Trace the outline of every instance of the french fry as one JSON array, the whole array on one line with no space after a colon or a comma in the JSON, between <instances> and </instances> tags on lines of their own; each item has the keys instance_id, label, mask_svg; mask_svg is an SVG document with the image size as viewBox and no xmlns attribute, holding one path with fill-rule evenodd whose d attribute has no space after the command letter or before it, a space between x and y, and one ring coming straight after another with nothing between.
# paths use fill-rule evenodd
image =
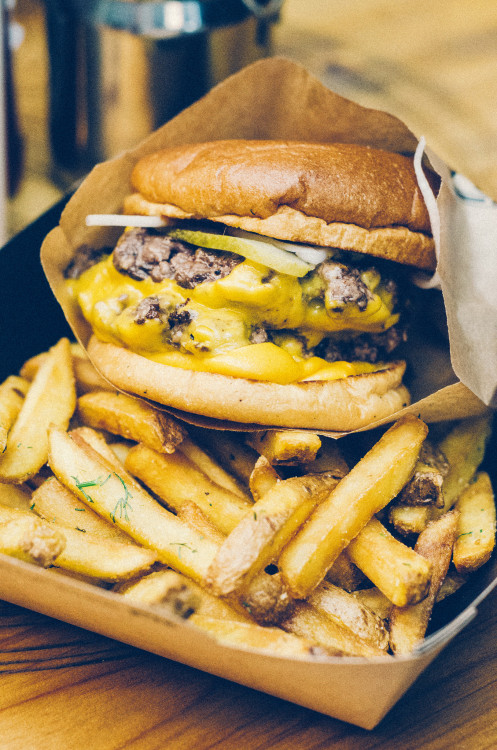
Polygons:
<instances>
[{"instance_id":1,"label":"french fry","mask_svg":"<svg viewBox=\"0 0 497 750\"><path fill-rule=\"evenodd\" d=\"M75 438L80 438L104 458L117 471L123 470L124 465L117 456L111 445L107 443L101 432L90 427L83 426L71 430L69 434Z\"/></svg>"},{"instance_id":2,"label":"french fry","mask_svg":"<svg viewBox=\"0 0 497 750\"><path fill-rule=\"evenodd\" d=\"M25 396L29 387L29 382L22 378L15 376L9 376L0 386L0 455L6 449L8 434L16 419L20 411L24 401Z\"/></svg>"},{"instance_id":3,"label":"french fry","mask_svg":"<svg viewBox=\"0 0 497 750\"><path fill-rule=\"evenodd\" d=\"M122 441L108 443L108 446L112 451L115 456L120 463L124 466L126 459L127 455L133 444L134 443Z\"/></svg>"},{"instance_id":4,"label":"french fry","mask_svg":"<svg viewBox=\"0 0 497 750\"><path fill-rule=\"evenodd\" d=\"M338 483L334 475L324 474L295 477L278 483L257 502L252 507L249 512L230 534L219 550L208 572L207 582L212 591L219 595L226 596L245 587L251 579L273 561L278 559L278 555L283 547L306 520L318 503L322 501Z\"/></svg>"},{"instance_id":5,"label":"french fry","mask_svg":"<svg viewBox=\"0 0 497 750\"><path fill-rule=\"evenodd\" d=\"M448 470L442 485L443 507L425 506L408 506L401 503L393 505L389 512L389 521L399 533L406 535L419 535L430 521L439 517L453 506L460 494L470 481L483 459L487 442L491 433L492 418L488 415L480 417L465 419L458 423L439 444L439 448L448 461Z\"/></svg>"},{"instance_id":6,"label":"french fry","mask_svg":"<svg viewBox=\"0 0 497 750\"><path fill-rule=\"evenodd\" d=\"M193 464L186 456L179 451L170 455L156 452L144 444L140 444L133 447L127 455L125 466L127 471L138 478L174 511L178 511L184 502L193 502L197 504L209 520L223 533L230 533L251 509L252 504L248 501L216 484Z\"/></svg>"},{"instance_id":7,"label":"french fry","mask_svg":"<svg viewBox=\"0 0 497 750\"><path fill-rule=\"evenodd\" d=\"M101 377L88 358L83 348L77 343L70 343L73 367L76 381L77 392L81 394L94 390L108 390L115 391L115 387L108 383L105 379ZM49 352L43 352L27 360L23 365L20 372L21 376L29 381L33 380L42 363L46 360Z\"/></svg>"},{"instance_id":8,"label":"french fry","mask_svg":"<svg viewBox=\"0 0 497 750\"><path fill-rule=\"evenodd\" d=\"M25 549L29 543L29 555L33 557L37 556L41 559L50 559L49 563L66 570L103 581L114 582L132 577L149 569L157 559L157 554L150 550L134 545L87 533L79 527L72 528L67 525L61 525L41 519L33 513L12 508L0 507L0 523L20 529L25 529L26 533L23 538L27 539ZM57 549L57 554L53 554L52 536L64 542Z\"/></svg>"},{"instance_id":9,"label":"french fry","mask_svg":"<svg viewBox=\"0 0 497 750\"><path fill-rule=\"evenodd\" d=\"M321 440L317 434L308 431L286 430L267 430L258 432L249 433L246 439L247 444L273 464L299 465L313 461L321 446Z\"/></svg>"},{"instance_id":10,"label":"french fry","mask_svg":"<svg viewBox=\"0 0 497 750\"><path fill-rule=\"evenodd\" d=\"M172 417L135 398L117 392L101 391L95 391L81 396L78 400L78 414L86 425L119 435L124 438L140 442L161 453L173 453L185 436L185 431Z\"/></svg>"},{"instance_id":11,"label":"french fry","mask_svg":"<svg viewBox=\"0 0 497 750\"><path fill-rule=\"evenodd\" d=\"M347 555L346 551L342 551L326 574L325 580L341 588L350 593L359 588L365 582L365 577L362 571L354 565Z\"/></svg>"},{"instance_id":12,"label":"french fry","mask_svg":"<svg viewBox=\"0 0 497 750\"><path fill-rule=\"evenodd\" d=\"M254 501L258 501L275 485L280 481L280 477L274 468L265 456L260 456L258 459L250 476L249 485Z\"/></svg>"},{"instance_id":13,"label":"french fry","mask_svg":"<svg viewBox=\"0 0 497 750\"><path fill-rule=\"evenodd\" d=\"M97 514L86 504L82 502L71 492L58 481L55 477L51 477L38 487L32 495L30 507L35 513L49 522L79 530L83 533L87 533L100 537L130 544L135 544L133 540L112 522L105 520Z\"/></svg>"},{"instance_id":14,"label":"french fry","mask_svg":"<svg viewBox=\"0 0 497 750\"><path fill-rule=\"evenodd\" d=\"M452 573L447 574L437 595L436 600L436 604L455 593L466 583L467 579L465 575L452 572Z\"/></svg>"},{"instance_id":15,"label":"french fry","mask_svg":"<svg viewBox=\"0 0 497 750\"><path fill-rule=\"evenodd\" d=\"M350 594L324 580L312 593L306 601L319 612L340 622L347 627L367 643L384 651L388 649L389 639L387 630L381 618L351 594Z\"/></svg>"},{"instance_id":16,"label":"french fry","mask_svg":"<svg viewBox=\"0 0 497 750\"><path fill-rule=\"evenodd\" d=\"M185 501L178 510L177 515L179 518L205 536L220 545L224 542L226 535L217 528L207 517L196 503L189 501Z\"/></svg>"},{"instance_id":17,"label":"french fry","mask_svg":"<svg viewBox=\"0 0 497 750\"><path fill-rule=\"evenodd\" d=\"M403 654L412 652L423 639L430 619L434 603L447 572L452 556L452 552L458 529L458 511L451 511L437 520L430 523L418 538L415 548L416 552L431 561L433 571L428 595L419 603L401 608L393 607L390 616L390 646L394 654Z\"/></svg>"},{"instance_id":18,"label":"french fry","mask_svg":"<svg viewBox=\"0 0 497 750\"><path fill-rule=\"evenodd\" d=\"M27 511L29 510L32 503L30 492L26 489L19 486L6 484L0 484L0 505L22 510Z\"/></svg>"},{"instance_id":19,"label":"french fry","mask_svg":"<svg viewBox=\"0 0 497 750\"><path fill-rule=\"evenodd\" d=\"M170 569L150 573L137 580L119 585L113 589L125 598L137 602L148 605L165 607L178 616L186 619L198 609L200 600L195 590L200 588L184 576Z\"/></svg>"},{"instance_id":20,"label":"french fry","mask_svg":"<svg viewBox=\"0 0 497 750\"><path fill-rule=\"evenodd\" d=\"M352 592L352 595L360 602L369 609L374 612L377 616L383 620L388 620L393 606L391 601L376 587L371 587L373 588L362 589Z\"/></svg>"},{"instance_id":21,"label":"french fry","mask_svg":"<svg viewBox=\"0 0 497 750\"><path fill-rule=\"evenodd\" d=\"M396 504L389 507L388 516L389 521L398 533L404 536L419 535L426 527L433 516L433 508L430 506L415 506L400 504Z\"/></svg>"},{"instance_id":22,"label":"french fry","mask_svg":"<svg viewBox=\"0 0 497 750\"><path fill-rule=\"evenodd\" d=\"M476 570L488 561L495 546L496 520L496 511L493 491L489 475L485 472L479 472L476 477L475 481L463 490L455 506L459 513L459 522L457 538L454 546L453 561L458 572L463 573Z\"/></svg>"},{"instance_id":23,"label":"french fry","mask_svg":"<svg viewBox=\"0 0 497 750\"><path fill-rule=\"evenodd\" d=\"M61 553L66 543L65 537L60 531L28 512L17 511L18 515L6 520L3 512L0 527L0 552L43 567L47 567L53 564L56 559Z\"/></svg>"},{"instance_id":24,"label":"french fry","mask_svg":"<svg viewBox=\"0 0 497 750\"><path fill-rule=\"evenodd\" d=\"M318 473L324 471L329 471L339 477L345 476L349 470L348 464L342 454L338 441L331 439L321 438L321 446L314 460L304 464L305 473Z\"/></svg>"},{"instance_id":25,"label":"french fry","mask_svg":"<svg viewBox=\"0 0 497 750\"><path fill-rule=\"evenodd\" d=\"M118 585L114 590L128 599L150 605L172 606L174 612L183 617L188 616L194 612L205 616L244 622L252 622L241 606L236 609L226 602L214 596L197 584L184 576L168 569L147 574L137 581Z\"/></svg>"},{"instance_id":26,"label":"french fry","mask_svg":"<svg viewBox=\"0 0 497 750\"><path fill-rule=\"evenodd\" d=\"M373 447L339 483L326 500L318 506L310 519L283 551L278 564L283 578L296 598L304 598L318 585L341 552L375 514L388 504L398 493L412 474L421 445L427 434L427 426L412 415L402 418L389 429Z\"/></svg>"},{"instance_id":27,"label":"french fry","mask_svg":"<svg viewBox=\"0 0 497 750\"><path fill-rule=\"evenodd\" d=\"M469 483L483 460L486 446L491 435L492 421L490 415L468 419L461 422L441 441L440 448L448 460L449 466L449 471L443 482L443 488L444 508L439 513L449 510L454 504L462 492Z\"/></svg>"},{"instance_id":28,"label":"french fry","mask_svg":"<svg viewBox=\"0 0 497 750\"><path fill-rule=\"evenodd\" d=\"M421 449L419 458L416 464L413 476L402 490L399 496L399 502L409 506L432 505L439 507L443 507L442 485L449 468L447 460L439 448L425 441Z\"/></svg>"},{"instance_id":29,"label":"french fry","mask_svg":"<svg viewBox=\"0 0 497 750\"><path fill-rule=\"evenodd\" d=\"M0 459L0 481L16 483L22 483L37 473L46 462L48 453L48 444L47 431L50 423L66 429L75 407L76 396L69 341L62 338L50 351L45 361L38 371L25 398L18 417L9 434L7 447Z\"/></svg>"},{"instance_id":30,"label":"french fry","mask_svg":"<svg viewBox=\"0 0 497 750\"><path fill-rule=\"evenodd\" d=\"M245 488L230 474L226 471L205 451L186 437L178 446L178 449L194 464L215 483L220 486L247 501L252 502Z\"/></svg>"},{"instance_id":31,"label":"french fry","mask_svg":"<svg viewBox=\"0 0 497 750\"><path fill-rule=\"evenodd\" d=\"M354 564L383 592L392 603L400 607L420 601L427 593L431 576L431 565L429 561L393 537L378 519L372 518L355 538L351 541L346 549L346 553Z\"/></svg>"},{"instance_id":32,"label":"french fry","mask_svg":"<svg viewBox=\"0 0 497 750\"><path fill-rule=\"evenodd\" d=\"M204 580L208 569L217 551L217 545L186 525L152 498L124 471L116 472L114 467L77 435L72 438L60 429L52 429L49 433L49 463L58 480L105 519L109 519L142 545L157 552L160 561L198 581Z\"/></svg>"},{"instance_id":33,"label":"french fry","mask_svg":"<svg viewBox=\"0 0 497 750\"><path fill-rule=\"evenodd\" d=\"M194 439L216 458L224 469L230 474L234 476L246 486L248 486L250 476L258 457L257 452L245 444L245 434L228 433L210 430L207 434L203 431L190 430L194 434Z\"/></svg>"},{"instance_id":34,"label":"french fry","mask_svg":"<svg viewBox=\"0 0 497 750\"><path fill-rule=\"evenodd\" d=\"M331 617L319 611L306 602L298 602L289 617L282 622L280 626L286 631L319 645L335 655L348 656L361 656L370 658L379 656L386 657L386 651L365 641L361 638L338 618Z\"/></svg>"},{"instance_id":35,"label":"french fry","mask_svg":"<svg viewBox=\"0 0 497 750\"><path fill-rule=\"evenodd\" d=\"M66 541L66 545L60 554L55 559L53 564L58 567L106 582L114 582L129 579L148 570L158 560L158 555L150 549L83 532L80 528L58 527L54 525L54 528L59 528Z\"/></svg>"},{"instance_id":36,"label":"french fry","mask_svg":"<svg viewBox=\"0 0 497 750\"><path fill-rule=\"evenodd\" d=\"M228 645L245 648L255 649L273 654L277 653L282 656L307 658L311 656L328 654L335 656L338 652L317 647L315 643L271 627L262 627L257 624L218 619L198 614L193 614L189 621L198 627L211 633L219 641Z\"/></svg>"},{"instance_id":37,"label":"french fry","mask_svg":"<svg viewBox=\"0 0 497 750\"><path fill-rule=\"evenodd\" d=\"M262 570L250 583L245 591L241 592L241 601L235 596L231 597L227 605L238 612L245 610L257 622L270 625L277 624L286 613L291 604L291 599L285 586L279 574L271 575ZM226 537L212 524L194 503L185 503L178 513L178 517L203 535L212 540L220 547ZM218 602L222 600L209 594L211 598ZM205 614L219 615L211 610ZM200 612L204 613L203 608Z\"/></svg>"}]
</instances>

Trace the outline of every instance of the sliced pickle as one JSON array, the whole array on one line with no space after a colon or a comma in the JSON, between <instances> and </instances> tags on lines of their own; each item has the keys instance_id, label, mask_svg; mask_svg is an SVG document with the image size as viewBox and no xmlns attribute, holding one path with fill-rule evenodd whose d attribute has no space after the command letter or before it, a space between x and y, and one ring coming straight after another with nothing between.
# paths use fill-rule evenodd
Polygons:
<instances>
[{"instance_id":1,"label":"sliced pickle","mask_svg":"<svg viewBox=\"0 0 497 750\"><path fill-rule=\"evenodd\" d=\"M306 262L293 253L282 249L266 241L248 239L199 231L176 228L168 231L169 236L201 247L231 252L242 256L252 261L266 266L281 273L297 277L303 277L314 268L314 265Z\"/></svg>"}]
</instances>

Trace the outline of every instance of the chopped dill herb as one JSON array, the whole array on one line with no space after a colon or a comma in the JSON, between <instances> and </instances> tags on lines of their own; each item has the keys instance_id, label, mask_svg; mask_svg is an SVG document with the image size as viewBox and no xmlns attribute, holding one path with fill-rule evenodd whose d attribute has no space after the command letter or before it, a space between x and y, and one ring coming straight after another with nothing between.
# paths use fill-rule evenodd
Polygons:
<instances>
[{"instance_id":1,"label":"chopped dill herb","mask_svg":"<svg viewBox=\"0 0 497 750\"><path fill-rule=\"evenodd\" d=\"M132 496L125 482L118 474L114 472L114 476L116 476L120 481L124 489L124 496L117 501L114 510L110 513L110 517L114 524L116 521L116 516L119 512L119 518L122 518L123 514L126 521L129 522L128 512L128 508L132 511L132 507L128 500L133 497Z\"/></svg>"},{"instance_id":2,"label":"chopped dill herb","mask_svg":"<svg viewBox=\"0 0 497 750\"><path fill-rule=\"evenodd\" d=\"M86 533L86 529L83 529L79 527L75 527L75 529L81 532Z\"/></svg>"},{"instance_id":3,"label":"chopped dill herb","mask_svg":"<svg viewBox=\"0 0 497 750\"><path fill-rule=\"evenodd\" d=\"M111 475L109 474L104 480L102 477L98 477L94 480L91 480L80 482L77 477L71 476L75 483L76 487L83 495L87 501L87 502L91 503L95 502L92 499L84 489L91 487L101 487L107 482Z\"/></svg>"}]
</instances>

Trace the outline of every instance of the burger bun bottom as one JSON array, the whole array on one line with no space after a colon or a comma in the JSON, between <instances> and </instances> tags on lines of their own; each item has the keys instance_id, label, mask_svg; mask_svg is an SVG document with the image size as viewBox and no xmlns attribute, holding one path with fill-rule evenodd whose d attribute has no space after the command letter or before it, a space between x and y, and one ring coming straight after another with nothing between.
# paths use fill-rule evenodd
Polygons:
<instances>
[{"instance_id":1,"label":"burger bun bottom","mask_svg":"<svg viewBox=\"0 0 497 750\"><path fill-rule=\"evenodd\" d=\"M93 335L89 343L88 353L94 365L106 379L118 389L177 410L219 420L266 426L344 432L358 429L393 414L410 403L408 390L401 384L406 364L401 361L390 363L377 372L327 381L314 381L283 385L179 368L158 363L115 344L102 342Z\"/></svg>"}]
</instances>

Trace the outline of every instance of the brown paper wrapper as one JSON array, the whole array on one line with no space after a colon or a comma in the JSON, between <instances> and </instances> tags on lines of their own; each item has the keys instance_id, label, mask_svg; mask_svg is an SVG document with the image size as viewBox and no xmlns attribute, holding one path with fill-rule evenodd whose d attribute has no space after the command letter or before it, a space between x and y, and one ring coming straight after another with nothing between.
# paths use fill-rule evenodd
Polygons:
<instances>
[{"instance_id":1,"label":"brown paper wrapper","mask_svg":"<svg viewBox=\"0 0 497 750\"><path fill-rule=\"evenodd\" d=\"M253 64L213 89L210 93L151 135L134 149L95 167L65 208L58 227L49 234L42 247L42 264L49 282L78 340L86 347L92 332L66 291L63 273L76 248L84 243L97 247L114 245L121 230L113 228L88 228L85 224L86 215L94 213L120 213L125 196L130 192L130 173L138 159L161 148L185 143L232 138L304 140L318 142L353 142L413 155L417 145L417 138L400 120L384 112L365 108L330 91L298 64L278 57ZM426 292L431 302L422 306L429 310L429 318L419 323L406 355L408 363L407 385L411 392L412 406L368 426L373 427L392 421L408 411L429 422L460 418L481 413L487 409L481 400L458 380L452 369L448 341L440 331L444 324L444 311L439 292ZM258 429L258 425L243 425L181 414L177 415L197 424L220 429ZM322 432L335 438L340 434Z\"/></svg>"}]
</instances>

